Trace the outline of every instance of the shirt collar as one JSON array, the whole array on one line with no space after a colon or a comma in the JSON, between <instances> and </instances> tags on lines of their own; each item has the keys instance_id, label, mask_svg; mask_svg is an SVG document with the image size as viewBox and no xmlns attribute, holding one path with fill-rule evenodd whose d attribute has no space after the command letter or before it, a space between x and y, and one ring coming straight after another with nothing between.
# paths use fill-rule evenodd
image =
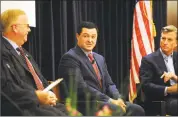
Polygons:
<instances>
[{"instance_id":1,"label":"shirt collar","mask_svg":"<svg viewBox=\"0 0 178 117\"><path fill-rule=\"evenodd\" d=\"M170 57L172 58L173 56L173 51L168 57L167 55L163 53L162 49L160 47L160 51L164 59L166 59Z\"/></svg>"},{"instance_id":2,"label":"shirt collar","mask_svg":"<svg viewBox=\"0 0 178 117\"><path fill-rule=\"evenodd\" d=\"M16 49L20 47L13 41L4 36L3 35L4 39L5 39L9 42L18 54L19 54L21 53L16 50Z\"/></svg>"},{"instance_id":3,"label":"shirt collar","mask_svg":"<svg viewBox=\"0 0 178 117\"><path fill-rule=\"evenodd\" d=\"M84 52L87 57L89 56L87 55L94 52L90 51L92 52L88 52L81 48L82 51Z\"/></svg>"}]
</instances>

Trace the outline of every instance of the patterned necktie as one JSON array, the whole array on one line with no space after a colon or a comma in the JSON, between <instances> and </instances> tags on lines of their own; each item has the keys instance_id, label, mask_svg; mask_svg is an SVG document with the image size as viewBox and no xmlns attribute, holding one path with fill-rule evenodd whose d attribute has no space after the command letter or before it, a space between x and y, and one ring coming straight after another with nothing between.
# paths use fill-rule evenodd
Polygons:
<instances>
[{"instance_id":1,"label":"patterned necktie","mask_svg":"<svg viewBox=\"0 0 178 117\"><path fill-rule=\"evenodd\" d=\"M38 90L43 90L44 88L42 83L35 71L31 63L27 57L26 58L24 51L22 50L24 49L20 47L18 48L17 49L25 60L30 72L31 72L32 75Z\"/></svg>"},{"instance_id":2,"label":"patterned necktie","mask_svg":"<svg viewBox=\"0 0 178 117\"><path fill-rule=\"evenodd\" d=\"M97 78L99 82L101 87L102 87L102 84L99 70L95 61L92 53L91 53L89 54L88 55L89 59L92 65L97 76Z\"/></svg>"}]
</instances>

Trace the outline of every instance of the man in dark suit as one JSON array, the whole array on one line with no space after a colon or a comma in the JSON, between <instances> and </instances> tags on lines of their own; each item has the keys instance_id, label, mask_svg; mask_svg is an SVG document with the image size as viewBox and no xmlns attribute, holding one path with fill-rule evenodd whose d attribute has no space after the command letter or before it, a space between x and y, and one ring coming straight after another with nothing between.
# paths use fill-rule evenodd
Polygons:
<instances>
[{"instance_id":1,"label":"man in dark suit","mask_svg":"<svg viewBox=\"0 0 178 117\"><path fill-rule=\"evenodd\" d=\"M41 73L37 65L30 54L21 47L27 40L27 36L30 31L30 28L28 22L27 16L24 11L17 9L10 9L5 11L1 15L1 24L3 28L2 36L1 41L1 90L3 93L1 100L2 114L7 115L11 115L15 114L20 115L45 116L69 115L65 108L64 104L57 103L57 99L54 93L50 91L45 92L43 90L48 84L46 80ZM20 112L13 112L18 110ZM15 107L16 109L11 110Z\"/></svg>"},{"instance_id":2,"label":"man in dark suit","mask_svg":"<svg viewBox=\"0 0 178 117\"><path fill-rule=\"evenodd\" d=\"M96 25L94 23L90 22L82 22L78 27L76 36L77 40L77 46L71 49L66 53L63 55L60 61L59 68L59 77L63 77L68 87L71 92L75 92L72 94L77 94L77 98L78 100L77 102L79 111L84 113L82 114L87 115L93 115L90 113L88 113L84 110L87 108L92 109L96 109L95 106L99 109L105 105L107 105L118 115L144 115L144 111L143 108L138 105L134 104L132 104L123 100L121 95L112 80L108 72L106 64L104 57L92 51L96 44L98 35L98 29ZM93 113L94 114L97 110L94 110Z\"/></svg>"},{"instance_id":3,"label":"man in dark suit","mask_svg":"<svg viewBox=\"0 0 178 117\"><path fill-rule=\"evenodd\" d=\"M160 42L160 49L142 58L140 69L140 76L142 84L143 91L145 95L145 101L147 104L154 100L154 101L158 100L162 100L166 101L166 114L171 115L178 115L178 87L177 83L178 79L178 53L174 51L177 46L177 29L174 25L170 25L162 28Z\"/></svg>"}]
</instances>

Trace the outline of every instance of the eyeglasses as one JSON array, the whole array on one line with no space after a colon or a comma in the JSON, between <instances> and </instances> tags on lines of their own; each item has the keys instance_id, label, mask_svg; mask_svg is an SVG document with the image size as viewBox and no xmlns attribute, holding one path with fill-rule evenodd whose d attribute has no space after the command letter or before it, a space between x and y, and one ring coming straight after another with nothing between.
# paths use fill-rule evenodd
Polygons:
<instances>
[{"instance_id":1,"label":"eyeglasses","mask_svg":"<svg viewBox=\"0 0 178 117\"><path fill-rule=\"evenodd\" d=\"M11 26L18 25L23 25L27 27L28 28L30 28L30 25L28 24L14 24Z\"/></svg>"}]
</instances>

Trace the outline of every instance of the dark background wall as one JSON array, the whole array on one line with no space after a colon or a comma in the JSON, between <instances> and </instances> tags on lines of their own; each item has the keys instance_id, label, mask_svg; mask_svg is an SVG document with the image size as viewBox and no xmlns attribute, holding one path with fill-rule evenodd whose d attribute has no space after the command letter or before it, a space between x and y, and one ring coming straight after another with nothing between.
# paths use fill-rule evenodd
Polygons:
<instances>
[{"instance_id":1,"label":"dark background wall","mask_svg":"<svg viewBox=\"0 0 178 117\"><path fill-rule=\"evenodd\" d=\"M58 65L61 57L63 54L76 45L76 40L75 35L77 26L82 20L91 21L97 24L99 28L99 33L98 42L96 47L94 51L98 52L105 57L108 67L109 72L112 77L112 79L121 92L126 96L128 95L129 72L130 60L130 51L132 32L133 13L136 0L75 0L71 1L67 0L62 0L58 1L50 0L43 1L37 0L36 3L36 14L37 28L31 28L32 31L29 36L29 41L23 46L31 52L37 62L45 77L49 80L54 80L58 77L57 74ZM153 0L154 22L157 29L157 37L155 38L156 50L159 46L159 34L160 28L166 24L166 0Z\"/></svg>"}]
</instances>

